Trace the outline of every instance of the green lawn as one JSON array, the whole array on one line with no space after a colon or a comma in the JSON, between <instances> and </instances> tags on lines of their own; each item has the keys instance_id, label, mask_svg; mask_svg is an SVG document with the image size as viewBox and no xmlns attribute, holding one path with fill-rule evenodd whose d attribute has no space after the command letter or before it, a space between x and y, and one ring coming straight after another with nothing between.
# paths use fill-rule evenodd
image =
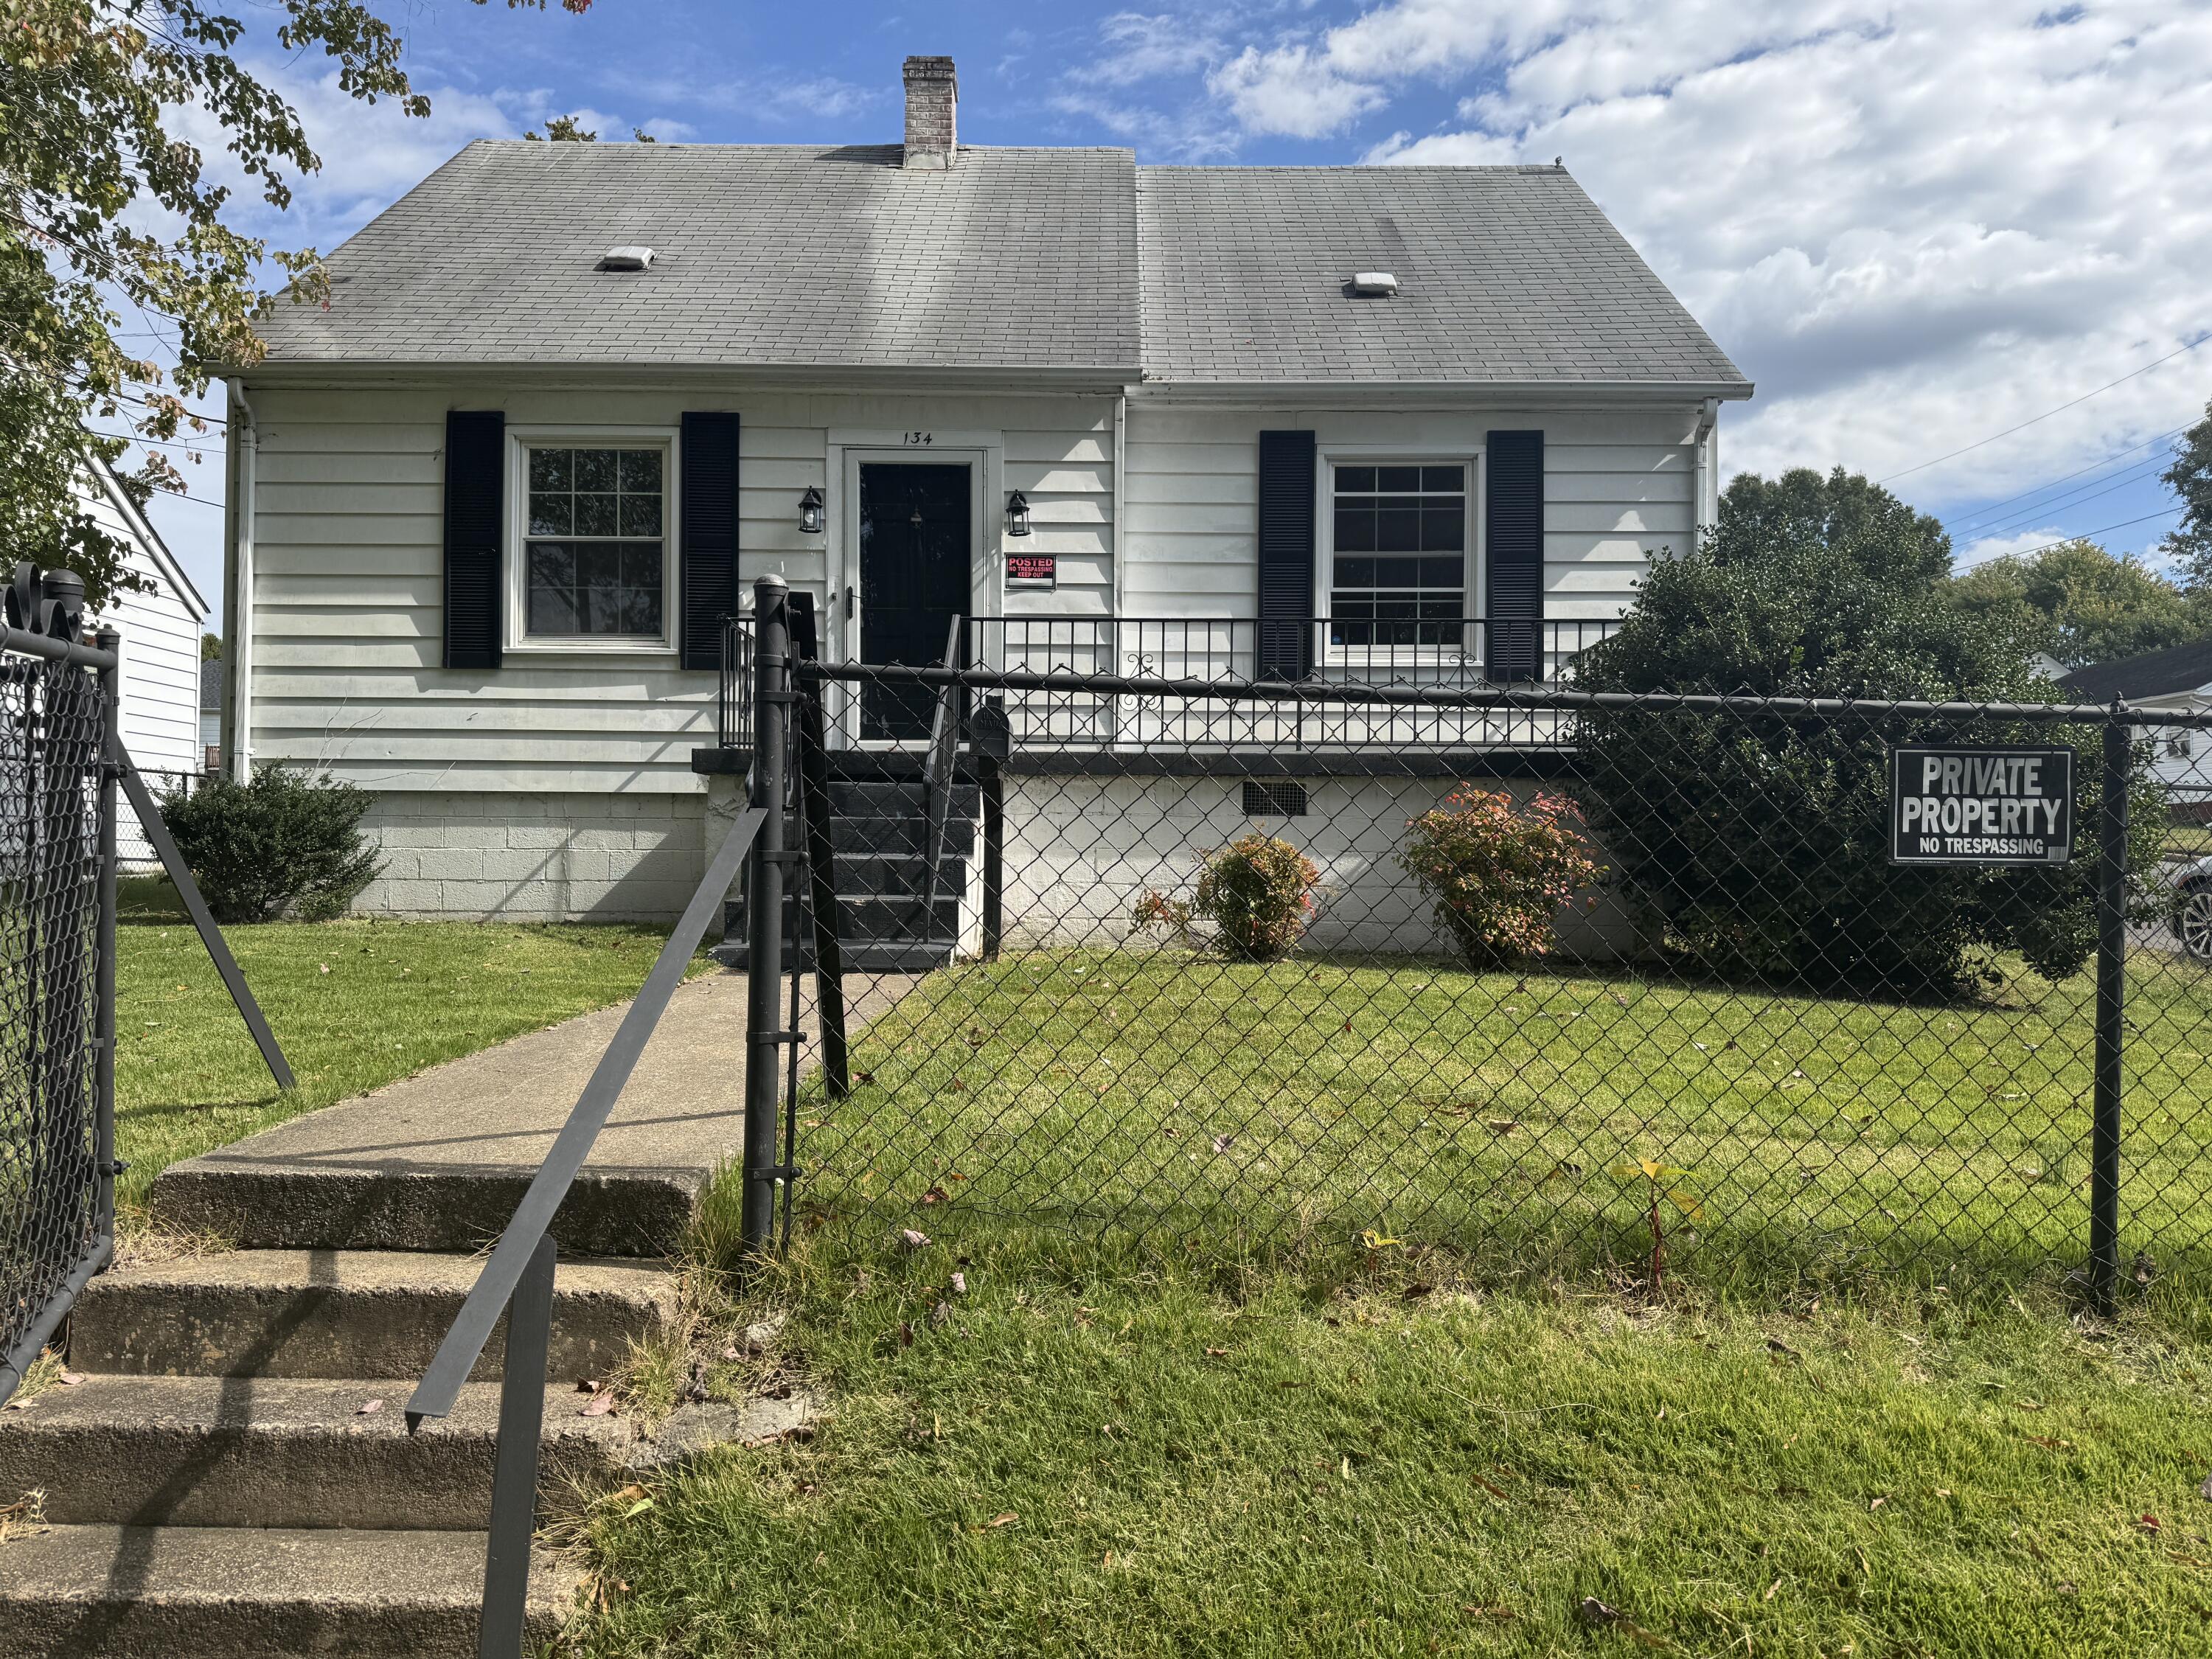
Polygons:
<instances>
[{"instance_id":1,"label":"green lawn","mask_svg":"<svg viewBox=\"0 0 2212 1659\"><path fill-rule=\"evenodd\" d=\"M1644 1160L1678 1170L1660 1206L1672 1261L1715 1288L1787 1285L1799 1274L1989 1271L2018 1279L2081 1262L2086 1244L2094 984L2087 973L2053 987L2023 973L1974 1005L1896 1005L1572 971L1473 975L1444 964L1383 969L1305 958L1259 966L1173 952L1097 951L1017 955L933 975L855 1046L856 1091L842 1103L810 1091L801 1107L807 1198L830 1218L933 1218L939 1232L982 1213L1078 1234L1140 1228L1162 1249L1236 1250L1292 1241L1341 1249L1365 1231L1471 1251L1505 1274L1534 1265L1638 1262L1650 1252ZM2128 1249L2197 1272L2212 1226L2212 979L2181 957L2140 950L2132 955L2124 1223Z\"/></svg>"},{"instance_id":2,"label":"green lawn","mask_svg":"<svg viewBox=\"0 0 2212 1659\"><path fill-rule=\"evenodd\" d=\"M1761 1310L1691 1297L1656 1307L1588 1279L1494 1292L1458 1282L1448 1261L1388 1249L1340 1277L1178 1266L981 1238L903 1255L820 1235L763 1296L792 1310L773 1373L819 1389L835 1413L810 1443L727 1453L600 1504L587 1525L605 1607L574 1634L580 1653L631 1656L1632 1654L1644 1645L1625 1629L1584 1626L1583 1597L1618 1608L1668 1652L1771 1656L2158 1656L2203 1652L2212 1638L2212 1506L2197 1490L2212 1471L2212 1350L2130 1317L2115 1331L2077 1325L2057 1299L1883 1295Z\"/></svg>"},{"instance_id":3,"label":"green lawn","mask_svg":"<svg viewBox=\"0 0 2212 1659\"><path fill-rule=\"evenodd\" d=\"M1565 972L1496 975L1099 951L1020 956L933 975L856 1042L854 1098L802 1101L806 1194L795 1254L741 1304L702 1297L704 1358L770 1305L789 1315L775 1354L712 1364L713 1384L736 1397L782 1382L811 1387L833 1414L811 1441L724 1454L601 1502L586 1518L598 1595L573 1646L599 1659L691 1655L1608 1654L2160 1656L2212 1650L2212 1302L2191 1255L2203 1215L2205 978L2179 961L2144 962L2136 987L2130 1245L2152 1243L2160 1263L2111 1326L2085 1316L2060 1271L2081 1258L2090 985L2014 982L1977 1007L1869 1006ZM1643 1194L1611 1166L1637 1155L1685 1164L1664 1297L1648 1294ZM1590 1624L1586 1596L1628 1621Z\"/></svg>"},{"instance_id":4,"label":"green lawn","mask_svg":"<svg viewBox=\"0 0 2212 1659\"><path fill-rule=\"evenodd\" d=\"M125 890L118 956L117 1136L119 1157L131 1166L117 1185L125 1223L140 1212L154 1178L165 1165L434 1064L621 1000L635 993L666 935L650 927L351 922L230 927L225 934L295 1073L297 1087L279 1094L199 940L165 885L133 882Z\"/></svg>"}]
</instances>

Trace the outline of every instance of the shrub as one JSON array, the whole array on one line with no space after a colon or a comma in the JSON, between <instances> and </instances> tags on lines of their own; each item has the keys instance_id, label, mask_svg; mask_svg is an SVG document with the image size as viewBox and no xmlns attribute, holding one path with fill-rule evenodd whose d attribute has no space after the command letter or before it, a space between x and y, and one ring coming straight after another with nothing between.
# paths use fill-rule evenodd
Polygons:
<instances>
[{"instance_id":1,"label":"shrub","mask_svg":"<svg viewBox=\"0 0 2212 1659\"><path fill-rule=\"evenodd\" d=\"M262 921L288 912L313 921L341 915L383 866L377 850L358 827L372 798L354 786L279 764L258 769L246 785L219 780L189 797L173 797L161 803L164 821L216 918L225 924Z\"/></svg>"},{"instance_id":2,"label":"shrub","mask_svg":"<svg viewBox=\"0 0 2212 1659\"><path fill-rule=\"evenodd\" d=\"M2077 834L2098 822L2100 736L2094 728L1894 717L1824 719L1626 708L1593 708L1580 720L1577 799L1625 897L1655 938L1698 970L1841 990L1911 996L1960 994L2009 951L2054 980L2075 972L2094 950L2094 855L2035 868L1901 867L1889 864L1886 818L1889 748L1895 744L2069 744L2076 748ZM1580 659L1579 689L1605 692L1742 693L1759 696L2034 702L2051 697L2010 634L1954 604L1930 574L1941 536L1859 480L1794 473L1775 486L1748 477L1729 486L1715 534L1691 554L1655 561L1624 628ZM2134 860L2139 872L2155 860L2155 787L2140 781Z\"/></svg>"},{"instance_id":3,"label":"shrub","mask_svg":"<svg viewBox=\"0 0 2212 1659\"><path fill-rule=\"evenodd\" d=\"M1432 904L1437 923L1450 933L1468 966L1479 970L1549 951L1557 910L1602 873L1583 836L1566 821L1577 811L1571 800L1540 792L1525 809L1516 809L1510 795L1462 786L1442 805L1410 820L1400 860Z\"/></svg>"},{"instance_id":4,"label":"shrub","mask_svg":"<svg viewBox=\"0 0 2212 1659\"><path fill-rule=\"evenodd\" d=\"M1313 890L1320 880L1317 869L1286 842L1253 832L1209 857L1196 889L1194 911L1219 927L1224 945L1231 955L1252 961L1273 961L1289 955L1307 927L1314 907Z\"/></svg>"}]
</instances>

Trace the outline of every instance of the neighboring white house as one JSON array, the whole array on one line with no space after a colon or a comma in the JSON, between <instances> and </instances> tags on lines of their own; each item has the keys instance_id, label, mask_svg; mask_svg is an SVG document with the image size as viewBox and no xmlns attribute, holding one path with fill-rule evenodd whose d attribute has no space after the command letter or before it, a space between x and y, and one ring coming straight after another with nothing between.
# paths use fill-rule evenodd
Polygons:
<instances>
[{"instance_id":1,"label":"neighboring white house","mask_svg":"<svg viewBox=\"0 0 2212 1659\"><path fill-rule=\"evenodd\" d=\"M2106 703L2116 696L2148 709L2200 714L2212 711L2212 640L2192 642L2112 662L2088 665L2062 676L2058 684L2085 700ZM2154 739L2153 775L2167 787L2175 812L2203 821L2212 821L2212 732L2143 728L2136 735Z\"/></svg>"},{"instance_id":2,"label":"neighboring white house","mask_svg":"<svg viewBox=\"0 0 2212 1659\"><path fill-rule=\"evenodd\" d=\"M951 615L1015 620L979 629L981 654L1004 660L1053 617L1077 665L1121 670L1170 635L1215 672L1358 672L1390 614L1451 619L1402 638L1429 670L1539 678L1630 604L1638 572L1716 514L1717 410L1753 388L1562 167L1139 167L1124 149L960 147L951 60L908 59L907 143L873 148L475 143L331 255L330 301L270 318L266 360L230 376L226 766L301 762L371 789L388 867L362 907L419 915L655 917L680 907L701 873L708 812L735 785L693 769L714 738L722 622L764 571L815 597L833 655L930 661ZM895 750L916 735L886 725L841 740Z\"/></svg>"},{"instance_id":3,"label":"neighboring white house","mask_svg":"<svg viewBox=\"0 0 2212 1659\"><path fill-rule=\"evenodd\" d=\"M147 774L198 775L204 766L200 738L200 646L209 606L154 527L105 465L95 460L89 468L82 502L89 517L125 546L125 568L150 583L149 590L119 592L95 620L117 626L123 638L121 736L138 768Z\"/></svg>"}]
</instances>

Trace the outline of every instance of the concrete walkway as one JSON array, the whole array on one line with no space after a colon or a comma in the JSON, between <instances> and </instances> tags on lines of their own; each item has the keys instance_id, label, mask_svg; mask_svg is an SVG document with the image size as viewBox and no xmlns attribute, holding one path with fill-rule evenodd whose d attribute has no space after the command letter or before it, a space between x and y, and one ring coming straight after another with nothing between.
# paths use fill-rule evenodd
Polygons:
<instances>
[{"instance_id":1,"label":"concrete walkway","mask_svg":"<svg viewBox=\"0 0 2212 1659\"><path fill-rule=\"evenodd\" d=\"M152 1199L158 1219L221 1236L239 1248L128 1261L91 1281L70 1316L68 1381L0 1415L0 1503L42 1493L45 1521L0 1547L0 1652L51 1659L294 1659L308 1652L374 1659L466 1659L475 1650L504 1341L496 1333L452 1416L410 1435L401 1407L483 1267L476 1251L501 1229L621 1020L617 1006L520 1038L307 1115L161 1174ZM620 1414L583 1404L637 1343L653 1341L678 1312L674 1253L703 1183L741 1144L745 977L717 973L678 989L554 1229L562 1243L548 1357L542 1494L573 1481L608 1489L689 1445L774 1439L812 1410L805 1398L682 1407L646 1442ZM575 1600L578 1563L540 1554L533 1565L528 1618L532 1644L552 1640ZM918 981L853 978L854 1032Z\"/></svg>"},{"instance_id":2,"label":"concrete walkway","mask_svg":"<svg viewBox=\"0 0 2212 1659\"><path fill-rule=\"evenodd\" d=\"M473 1250L497 1234L548 1150L628 1008L627 1002L483 1050L172 1167L157 1182L152 1201L156 1221L179 1231L211 1232L246 1247ZM677 990L554 1228L563 1251L597 1255L657 1255L676 1249L700 1188L741 1143L746 976L718 972ZM848 976L850 1030L857 1031L919 981L911 975ZM819 1036L810 980L802 1005L802 1029ZM818 1041L802 1049L802 1071L818 1064Z\"/></svg>"}]
</instances>

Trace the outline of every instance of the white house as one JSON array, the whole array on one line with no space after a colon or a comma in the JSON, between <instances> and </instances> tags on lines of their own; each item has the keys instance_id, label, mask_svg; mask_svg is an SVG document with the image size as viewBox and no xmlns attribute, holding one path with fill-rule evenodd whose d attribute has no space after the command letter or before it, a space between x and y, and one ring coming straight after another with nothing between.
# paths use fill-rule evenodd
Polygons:
<instances>
[{"instance_id":1,"label":"white house","mask_svg":"<svg viewBox=\"0 0 2212 1659\"><path fill-rule=\"evenodd\" d=\"M204 769L204 751L200 745L200 650L208 605L143 512L132 501L108 467L95 459L88 467L81 501L89 517L125 547L124 566L150 585L145 590L120 592L95 620L116 625L123 637L120 724L122 738L141 771L155 776L156 786L173 777L197 775Z\"/></svg>"},{"instance_id":2,"label":"white house","mask_svg":"<svg viewBox=\"0 0 2212 1659\"><path fill-rule=\"evenodd\" d=\"M2108 663L2087 665L2060 677L2059 684L2081 699L2104 703L2116 696L2144 708L2198 714L2212 711L2212 641L2200 641ZM2138 729L2137 737L2149 736L2156 744L2152 775L2166 787L2175 812L2198 821L2212 821L2212 751L2204 732Z\"/></svg>"},{"instance_id":3,"label":"white house","mask_svg":"<svg viewBox=\"0 0 2212 1659\"><path fill-rule=\"evenodd\" d=\"M1717 411L1753 388L1562 167L1139 167L1123 149L961 147L951 60L908 59L906 143L876 148L476 143L334 253L329 306L285 308L266 321L267 360L231 375L227 765L311 764L370 789L389 866L362 906L409 915L651 917L672 914L699 878L708 814L734 787L712 763L721 626L756 575L774 570L817 601L830 655L931 661L954 614L977 618L971 648L991 661L1046 648L1103 669L1168 648L1210 673L1360 673L1378 652L1437 671L1539 678L1629 604L1638 572L1716 512ZM837 736L860 754L911 746L904 716L867 713ZM1239 799L1233 755L1221 761L1225 814Z\"/></svg>"}]
</instances>

